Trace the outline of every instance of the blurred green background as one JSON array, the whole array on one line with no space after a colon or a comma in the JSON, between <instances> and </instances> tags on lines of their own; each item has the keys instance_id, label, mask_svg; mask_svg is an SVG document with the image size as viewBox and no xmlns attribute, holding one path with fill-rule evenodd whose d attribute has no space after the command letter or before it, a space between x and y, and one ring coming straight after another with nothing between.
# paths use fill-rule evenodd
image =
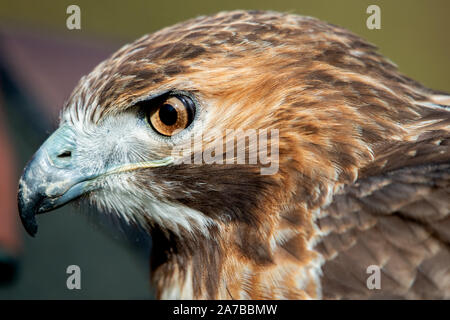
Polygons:
<instances>
[{"instance_id":1,"label":"blurred green background","mask_svg":"<svg viewBox=\"0 0 450 320\"><path fill-rule=\"evenodd\" d=\"M282 11L311 16L345 27L379 46L380 51L396 63L403 72L427 85L436 89L450 89L449 63L450 43L449 33L450 29L450 0L383 0L237 0L217 1L203 0L199 1L171 0L157 1L153 0L123 1L72 1L60 0L56 1L44 0L39 1L3 0L0 3L0 17L1 21L34 27L45 28L73 37L81 34L117 40L130 41L142 35L198 15L205 15L225 10L246 9L258 9ZM65 10L69 4L78 4L82 12L82 29L76 32L67 30L65 24L66 17ZM366 25L367 14L365 9L371 4L376 4L381 7L382 25L381 30L367 30Z\"/></svg>"},{"instance_id":2,"label":"blurred green background","mask_svg":"<svg viewBox=\"0 0 450 320\"><path fill-rule=\"evenodd\" d=\"M4 101L2 106L6 129L16 164L14 175L18 178L25 163L56 125L57 111L80 76L122 45L143 35L183 20L224 10L245 9L268 9L312 16L344 27L377 45L382 53L398 65L402 72L431 88L450 92L450 18L450 0L398 0L394 1L360 0L230 0L222 2L208 1L142 1L39 1L1 0L0 5L0 30L6 39L20 40L2 42L10 46L18 43L20 48L12 49L3 56L3 75L0 82ZM39 218L41 229L36 239L24 236L22 248L16 255L19 268L14 280L8 285L0 286L0 299L41 299L56 298L67 299L92 298L105 299L152 298L148 277L148 261L149 239L129 231L119 232L110 222L102 222L95 214L80 214L78 208L64 208ZM71 264L78 264L82 271L82 290L69 291L66 287L66 267ZM81 30L67 30L66 25L66 7L76 3L81 9ZM368 30L366 26L366 7L376 3L381 9L381 30ZM14 58L15 49L29 55ZM82 74L71 73L73 78L68 77L70 67L77 70ZM20 51L21 42L32 43ZM86 62L80 67L76 66L78 59ZM7 151L1 150L0 162ZM58 62L57 72L51 68ZM48 119L40 122L40 118Z\"/></svg>"}]
</instances>

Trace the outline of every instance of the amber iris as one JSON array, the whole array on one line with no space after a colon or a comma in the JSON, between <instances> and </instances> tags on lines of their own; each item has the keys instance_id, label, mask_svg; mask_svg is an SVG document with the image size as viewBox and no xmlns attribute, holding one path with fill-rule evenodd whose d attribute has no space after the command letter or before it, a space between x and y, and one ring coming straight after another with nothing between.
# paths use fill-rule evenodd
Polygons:
<instances>
[{"instance_id":1,"label":"amber iris","mask_svg":"<svg viewBox=\"0 0 450 320\"><path fill-rule=\"evenodd\" d=\"M148 121L154 129L156 131L160 134L166 136L172 136L175 134L188 127L192 120L192 112L191 107L186 98L173 96L167 98L150 111L147 116Z\"/></svg>"}]
</instances>

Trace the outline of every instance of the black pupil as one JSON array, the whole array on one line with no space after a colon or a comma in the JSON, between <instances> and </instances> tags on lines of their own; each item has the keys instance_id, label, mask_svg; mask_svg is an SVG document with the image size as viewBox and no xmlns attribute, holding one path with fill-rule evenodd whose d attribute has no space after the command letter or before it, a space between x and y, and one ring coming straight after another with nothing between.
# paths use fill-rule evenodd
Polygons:
<instances>
[{"instance_id":1,"label":"black pupil","mask_svg":"<svg viewBox=\"0 0 450 320\"><path fill-rule=\"evenodd\" d=\"M170 126L176 123L178 117L176 109L171 105L169 104L165 104L160 108L159 113L159 115L161 122L168 126Z\"/></svg>"}]
</instances>

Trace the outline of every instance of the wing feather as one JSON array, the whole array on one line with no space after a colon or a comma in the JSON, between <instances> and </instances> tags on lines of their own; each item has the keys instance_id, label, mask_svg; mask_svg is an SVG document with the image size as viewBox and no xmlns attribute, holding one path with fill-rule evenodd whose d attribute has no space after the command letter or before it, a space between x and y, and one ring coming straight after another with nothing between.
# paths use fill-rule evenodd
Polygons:
<instances>
[{"instance_id":1,"label":"wing feather","mask_svg":"<svg viewBox=\"0 0 450 320\"><path fill-rule=\"evenodd\" d=\"M450 298L450 134L448 129L450 118L450 113L442 108L436 108L434 112L427 111L427 118L439 120L423 128L417 139L378 147L376 160L361 172L361 177L354 184L345 186L335 195L331 204L323 210L317 224L324 236L315 248L324 256L322 284L323 297L334 299L369 298L398 298L419 299ZM381 273L381 289L368 289L366 281L369 275L366 268L371 265L379 266Z\"/></svg>"}]
</instances>

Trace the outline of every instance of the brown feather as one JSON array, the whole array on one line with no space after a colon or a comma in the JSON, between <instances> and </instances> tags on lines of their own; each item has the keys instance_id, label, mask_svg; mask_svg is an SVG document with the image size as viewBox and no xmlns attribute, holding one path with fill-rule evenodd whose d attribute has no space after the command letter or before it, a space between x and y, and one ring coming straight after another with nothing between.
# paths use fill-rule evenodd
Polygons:
<instances>
[{"instance_id":1,"label":"brown feather","mask_svg":"<svg viewBox=\"0 0 450 320\"><path fill-rule=\"evenodd\" d=\"M256 165L179 165L136 172L135 183L146 189L158 185L160 200L184 205L195 209L218 222L210 231L211 237L187 234L175 235L168 231L153 229L152 279L160 297L173 288L192 285L192 298L246 299L367 298L450 298L449 221L449 168L450 158L449 109L444 106L445 99L398 72L395 66L376 52L376 48L348 31L312 18L271 12L235 11L187 21L146 36L121 49L82 80L67 103L66 112L71 112L73 122L80 121L80 115L94 123L123 111L142 100L169 90L182 90L192 93L206 111L204 131L232 129L279 129L279 172L272 176L261 176ZM382 266L382 291L367 290L365 269L372 264ZM213 141L193 154L215 146Z\"/></svg>"}]
</instances>

